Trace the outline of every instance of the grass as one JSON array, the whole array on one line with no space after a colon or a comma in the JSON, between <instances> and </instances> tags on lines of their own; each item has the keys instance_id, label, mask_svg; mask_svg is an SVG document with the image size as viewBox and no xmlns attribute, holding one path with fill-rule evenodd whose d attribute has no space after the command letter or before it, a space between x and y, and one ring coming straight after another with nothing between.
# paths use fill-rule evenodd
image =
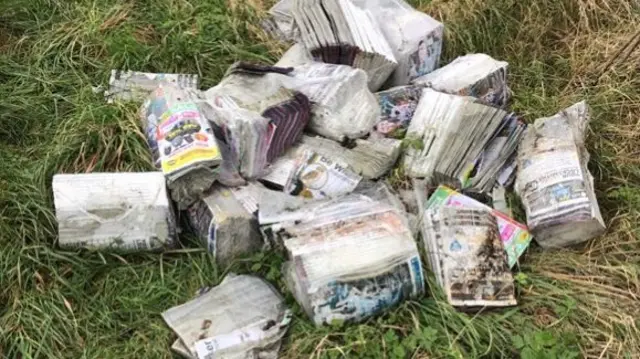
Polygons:
<instances>
[{"instance_id":1,"label":"grass","mask_svg":"<svg viewBox=\"0 0 640 359\"><path fill-rule=\"evenodd\" d=\"M54 172L127 171L150 169L149 156L137 122L135 105L110 106L92 88L106 84L110 68L123 68L161 72L199 73L204 89L215 84L230 64L239 59L274 62L285 47L268 39L254 24L270 3L254 0L141 0L137 1L93 0L5 0L0 3L0 233L0 358L169 358L173 336L158 315L165 309L189 299L200 286L217 284L227 271L258 272L285 290L278 272L283 259L271 253L237 261L229 268L216 268L209 255L191 245L171 253L118 256L114 254L57 250L50 185ZM533 358L640 358L640 151L640 49L633 40L640 26L640 4L631 0L542 0L531 2L508 0L436 0L412 2L417 7L446 23L445 63L464 52L484 52L510 63L509 83L514 93L513 108L523 113L530 122L585 98L592 108L593 118L587 143L598 197L608 228L607 234L576 247L558 251L528 250L516 275L519 307L475 316L459 313L447 305L436 285L425 298L404 304L364 324L337 328L314 328L287 294L296 316L282 351L283 357L436 358L514 357Z\"/></svg>"}]
</instances>

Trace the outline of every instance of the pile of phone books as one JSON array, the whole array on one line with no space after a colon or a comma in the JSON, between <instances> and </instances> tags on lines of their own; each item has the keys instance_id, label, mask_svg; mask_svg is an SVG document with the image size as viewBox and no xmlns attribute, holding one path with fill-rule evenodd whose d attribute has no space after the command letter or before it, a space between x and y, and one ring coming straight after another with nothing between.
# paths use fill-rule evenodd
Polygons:
<instances>
[{"instance_id":1,"label":"pile of phone books","mask_svg":"<svg viewBox=\"0 0 640 359\"><path fill-rule=\"evenodd\" d=\"M333 64L343 64L362 69L367 73L369 88L374 91L380 88L397 66L392 50L375 21L368 12L355 6L350 0L294 0L293 16L300 30L302 42L315 60Z\"/></svg>"},{"instance_id":2,"label":"pile of phone books","mask_svg":"<svg viewBox=\"0 0 640 359\"><path fill-rule=\"evenodd\" d=\"M339 322L361 321L409 298L419 295L424 291L423 276L419 254L404 212L384 198L378 200L361 193L353 193L336 199L303 203L296 209L283 211L280 218L267 214L268 219L262 218L261 223L273 222L269 229L286 250L289 260L285 265L284 271L287 284L298 302L317 325ZM375 188L366 188L376 196L384 197L384 192L377 192Z\"/></svg>"},{"instance_id":3,"label":"pile of phone books","mask_svg":"<svg viewBox=\"0 0 640 359\"><path fill-rule=\"evenodd\" d=\"M52 186L59 237L58 244L63 248L72 248L109 249L121 251L142 251L162 249L173 246L176 234L176 225L172 207L167 194L164 176L159 172L145 172L143 173L102 173L80 174L57 174L53 176Z\"/></svg>"},{"instance_id":4,"label":"pile of phone books","mask_svg":"<svg viewBox=\"0 0 640 359\"><path fill-rule=\"evenodd\" d=\"M520 143L527 126L523 121L521 117L513 113L506 116L476 161L468 168L473 172L466 181L465 188L469 188L481 192L491 192L496 184L503 187L509 185L511 181L515 176L515 171L516 151Z\"/></svg>"},{"instance_id":5,"label":"pile of phone books","mask_svg":"<svg viewBox=\"0 0 640 359\"><path fill-rule=\"evenodd\" d=\"M395 87L375 93L381 112L380 117L372 132L372 136L380 137L403 138L414 114L422 94L423 87L415 85L409 85Z\"/></svg>"},{"instance_id":6,"label":"pile of phone books","mask_svg":"<svg viewBox=\"0 0 640 359\"><path fill-rule=\"evenodd\" d=\"M402 0L352 0L355 5L372 13L376 21L392 50L398 66L388 80L386 85L393 86L405 85L414 79L429 73L438 67L442 46L444 25L422 12L416 10Z\"/></svg>"},{"instance_id":7,"label":"pile of phone books","mask_svg":"<svg viewBox=\"0 0 640 359\"><path fill-rule=\"evenodd\" d=\"M445 205L433 210L426 210L423 217L423 239L429 262L439 284L443 289L449 303L455 307L471 310L489 307L500 307L517 305L512 274L507 263L507 257L500 235L496 219L488 208L473 208Z\"/></svg>"},{"instance_id":8,"label":"pile of phone books","mask_svg":"<svg viewBox=\"0 0 640 359\"><path fill-rule=\"evenodd\" d=\"M517 264L520 256L524 253L531 243L532 237L526 226L518 222L499 210L498 210L494 199L492 208L474 199L443 185L438 186L427 200L427 182L423 180L413 180L413 188L419 209L422 215L425 211L435 211L444 206L458 206L464 208L479 208L489 210L495 217L500 231L499 234L506 252L508 265L511 268Z\"/></svg>"},{"instance_id":9,"label":"pile of phone books","mask_svg":"<svg viewBox=\"0 0 640 359\"><path fill-rule=\"evenodd\" d=\"M200 112L197 96L188 90L169 85L160 85L146 100L141 108L140 114L146 134L147 140L155 163L165 176L172 199L177 202L179 209L184 209L201 197L204 192L209 189L214 182L222 159L219 147L209 123Z\"/></svg>"},{"instance_id":10,"label":"pile of phone books","mask_svg":"<svg viewBox=\"0 0 640 359\"><path fill-rule=\"evenodd\" d=\"M436 90L452 94L475 97L488 104L492 104L501 107L507 104L509 97L509 89L506 83L508 62L498 61L485 54L469 54L457 58L452 62L447 65L421 77L414 79L411 83L430 87Z\"/></svg>"},{"instance_id":11,"label":"pile of phone books","mask_svg":"<svg viewBox=\"0 0 640 359\"><path fill-rule=\"evenodd\" d=\"M236 275L230 272L218 286L202 290L197 297L184 304L171 308L161 314L169 327L177 334L178 338L171 348L176 352L186 358L200 359L209 358L247 358L251 357L270 358L277 358L281 343L291 320L291 314L279 293L263 279L247 275Z\"/></svg>"},{"instance_id":12,"label":"pile of phone books","mask_svg":"<svg viewBox=\"0 0 640 359\"><path fill-rule=\"evenodd\" d=\"M446 183L458 188L463 187L471 172L474 164L502 124L508 123L508 114L501 109L479 103L474 98L442 93L427 88L423 90L423 94L408 129L406 137L415 143L410 144L405 153L403 165L407 174L412 177L425 178L435 183ZM502 163L496 161L494 165L501 167Z\"/></svg>"},{"instance_id":13,"label":"pile of phone books","mask_svg":"<svg viewBox=\"0 0 640 359\"><path fill-rule=\"evenodd\" d=\"M116 100L131 101L131 100L142 101L146 98L161 84L171 85L188 89L198 90L199 79L198 75L193 74L149 73L133 71L112 70L109 81L109 89L105 91L104 95L108 103L112 103Z\"/></svg>"},{"instance_id":14,"label":"pile of phone books","mask_svg":"<svg viewBox=\"0 0 640 359\"><path fill-rule=\"evenodd\" d=\"M253 184L234 188L228 188L215 183L211 190L204 197L188 208L187 215L192 229L220 266L226 266L235 258L260 250L264 244L258 227L257 217L253 214L257 211L257 195L252 193L255 189Z\"/></svg>"},{"instance_id":15,"label":"pile of phone books","mask_svg":"<svg viewBox=\"0 0 640 359\"><path fill-rule=\"evenodd\" d=\"M292 78L286 87L295 89L306 95L312 103L312 115L308 128L315 133L340 142L348 138L352 139L364 137L375 124L379 116L380 111L375 97L367 87L367 75L362 70L343 65L328 64L314 62L294 67L294 69L290 74Z\"/></svg>"},{"instance_id":16,"label":"pile of phone books","mask_svg":"<svg viewBox=\"0 0 640 359\"><path fill-rule=\"evenodd\" d=\"M589 156L584 144L585 133L590 117L588 105L584 101L575 104L553 116L538 119L528 127L518 151L518 169L515 187L516 192L521 198L527 217L527 224L534 234L538 243L544 247L555 247L571 245L584 241L599 235L605 231L605 227L594 192L593 179L587 167Z\"/></svg>"},{"instance_id":17,"label":"pile of phone books","mask_svg":"<svg viewBox=\"0 0 640 359\"><path fill-rule=\"evenodd\" d=\"M280 0L268 10L268 17L263 20L261 24L264 30L273 37L282 41L294 41L300 37L300 31L295 22L292 14L293 0Z\"/></svg>"}]
</instances>

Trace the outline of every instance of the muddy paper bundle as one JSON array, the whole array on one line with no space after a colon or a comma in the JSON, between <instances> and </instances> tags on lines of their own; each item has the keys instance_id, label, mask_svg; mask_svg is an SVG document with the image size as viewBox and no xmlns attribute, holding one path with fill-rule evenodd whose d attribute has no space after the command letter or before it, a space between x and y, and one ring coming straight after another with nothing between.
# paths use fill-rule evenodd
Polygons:
<instances>
[{"instance_id":1,"label":"muddy paper bundle","mask_svg":"<svg viewBox=\"0 0 640 359\"><path fill-rule=\"evenodd\" d=\"M497 207L494 200L494 209L472 198L457 192L452 189L445 186L439 185L427 201L427 182L420 180L414 180L413 185L415 194L421 214L427 211L435 211L444 206L454 206L473 209L476 208L490 210L496 219L498 225L500 237L507 255L508 266L511 268L517 264L519 258L526 250L529 246L533 236L528 231L527 227L506 215Z\"/></svg>"},{"instance_id":2,"label":"muddy paper bundle","mask_svg":"<svg viewBox=\"0 0 640 359\"><path fill-rule=\"evenodd\" d=\"M473 98L447 94L424 88L423 94L408 129L406 137L411 143L407 150L403 159L403 163L406 173L412 177L425 178L433 182L448 183L455 187L461 188L468 179L475 163L500 126L508 122L507 113L500 109L478 103ZM503 163L495 160L493 165L501 167ZM491 177L486 181L491 181Z\"/></svg>"},{"instance_id":3,"label":"muddy paper bundle","mask_svg":"<svg viewBox=\"0 0 640 359\"><path fill-rule=\"evenodd\" d=\"M218 264L226 267L234 258L260 250L263 244L262 238L259 231L257 219L254 215L257 210L257 192L251 185L235 188L227 188L219 185L215 185L204 198L189 207L188 216L191 227L208 251L213 254Z\"/></svg>"},{"instance_id":4,"label":"muddy paper bundle","mask_svg":"<svg viewBox=\"0 0 640 359\"><path fill-rule=\"evenodd\" d=\"M438 67L442 46L444 25L427 15L414 9L403 0L352 0L355 5L372 13L375 20L392 50L398 65L386 84L392 86L404 85L416 78L431 72Z\"/></svg>"},{"instance_id":5,"label":"muddy paper bundle","mask_svg":"<svg viewBox=\"0 0 640 359\"><path fill-rule=\"evenodd\" d=\"M534 124L528 127L518 152L518 170L515 188L522 201L527 217L527 224L534 234L538 243L544 247L560 247L582 242L599 235L605 231L605 227L594 192L593 179L587 167L589 155L584 146L584 138L590 117L588 105L583 100L551 117L537 119Z\"/></svg>"},{"instance_id":6,"label":"muddy paper bundle","mask_svg":"<svg viewBox=\"0 0 640 359\"><path fill-rule=\"evenodd\" d=\"M278 233L288 254L289 259L284 268L287 284L298 302L317 325L361 321L403 301L423 293L424 289L422 268L416 244L412 236L404 212L382 201L375 200L368 196L356 193L330 201L312 202L287 213L286 219L271 227L274 233Z\"/></svg>"},{"instance_id":7,"label":"muddy paper bundle","mask_svg":"<svg viewBox=\"0 0 640 359\"><path fill-rule=\"evenodd\" d=\"M172 347L176 352L186 358L202 359L277 358L282 338L287 331L291 316L281 296L273 287L263 280L253 276L229 274L221 283L186 303L172 308L161 314L167 325L177 334L178 339Z\"/></svg>"},{"instance_id":8,"label":"muddy paper bundle","mask_svg":"<svg viewBox=\"0 0 640 359\"><path fill-rule=\"evenodd\" d=\"M449 302L453 306L465 309L480 309L486 307L500 307L517 305L512 275L507 264L507 258L495 218L487 208L468 208L446 205L434 210L426 211L424 217L424 243L430 264L438 282L442 287Z\"/></svg>"},{"instance_id":9,"label":"muddy paper bundle","mask_svg":"<svg viewBox=\"0 0 640 359\"><path fill-rule=\"evenodd\" d=\"M423 87L412 85L395 87L384 91L375 93L381 112L380 117L371 136L397 138L403 138L405 135L418 104L422 94Z\"/></svg>"},{"instance_id":10,"label":"muddy paper bundle","mask_svg":"<svg viewBox=\"0 0 640 359\"><path fill-rule=\"evenodd\" d=\"M474 97L480 99L482 102L502 107L506 105L509 98L509 90L507 84L507 72L508 62L498 61L485 54L469 54L457 58L449 64L421 77L417 78L412 81L413 84L427 86L439 91L447 93Z\"/></svg>"},{"instance_id":11,"label":"muddy paper bundle","mask_svg":"<svg viewBox=\"0 0 640 359\"><path fill-rule=\"evenodd\" d=\"M264 30L273 37L282 41L294 41L300 37L300 32L298 27L294 20L292 13L293 0L280 0L268 10L268 17L264 19L261 25Z\"/></svg>"},{"instance_id":12,"label":"muddy paper bundle","mask_svg":"<svg viewBox=\"0 0 640 359\"><path fill-rule=\"evenodd\" d=\"M161 172L146 172L142 173L103 173L81 174L58 174L54 176L52 184L60 247L67 248L111 249L121 251L142 251L159 249L172 246L175 238L175 221L165 185L165 179Z\"/></svg>"},{"instance_id":13,"label":"muddy paper bundle","mask_svg":"<svg viewBox=\"0 0 640 359\"><path fill-rule=\"evenodd\" d=\"M352 139L364 137L373 127L379 117L380 111L375 97L367 87L367 76L364 71L347 66L313 62L295 67L290 74L292 78L287 86L289 88L294 88L307 96L313 104L309 129L320 135L340 142L347 138Z\"/></svg>"},{"instance_id":14,"label":"muddy paper bundle","mask_svg":"<svg viewBox=\"0 0 640 359\"><path fill-rule=\"evenodd\" d=\"M161 84L172 85L187 89L198 90L199 77L194 74L177 74L149 73L132 71L112 70L109 82L109 90L105 91L105 97L110 104L117 100L131 101L129 100L143 101Z\"/></svg>"},{"instance_id":15,"label":"muddy paper bundle","mask_svg":"<svg viewBox=\"0 0 640 359\"><path fill-rule=\"evenodd\" d=\"M220 165L222 161L220 150L208 122L201 113L198 107L196 96L189 92L178 87L161 85L150 96L143 105L140 113L149 146L156 165L165 175L172 199L178 203L179 209L185 209L199 198L214 182Z\"/></svg>"},{"instance_id":16,"label":"muddy paper bundle","mask_svg":"<svg viewBox=\"0 0 640 359\"><path fill-rule=\"evenodd\" d=\"M368 76L368 86L373 91L378 90L397 66L393 52L371 14L357 7L349 0L294 0L293 10L293 16L300 29L302 42L315 60L333 64L343 64L364 70Z\"/></svg>"},{"instance_id":17,"label":"muddy paper bundle","mask_svg":"<svg viewBox=\"0 0 640 359\"><path fill-rule=\"evenodd\" d=\"M496 185L503 186L507 186L514 173L515 168L513 164L515 160L517 148L527 127L520 117L512 113L505 117L497 130L480 155L473 163L469 165L469 171L473 173L466 179L465 188L470 188L476 191L489 193Z\"/></svg>"}]
</instances>

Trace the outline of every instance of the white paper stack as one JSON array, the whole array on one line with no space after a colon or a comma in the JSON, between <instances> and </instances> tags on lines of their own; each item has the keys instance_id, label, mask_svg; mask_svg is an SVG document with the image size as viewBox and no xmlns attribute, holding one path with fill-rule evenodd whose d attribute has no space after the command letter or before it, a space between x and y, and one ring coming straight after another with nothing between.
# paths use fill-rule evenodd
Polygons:
<instances>
[{"instance_id":1,"label":"white paper stack","mask_svg":"<svg viewBox=\"0 0 640 359\"><path fill-rule=\"evenodd\" d=\"M52 185L59 236L59 245L64 248L82 247L92 249L110 249L126 251L142 251L158 249L172 246L175 238L175 222L172 210L167 194L164 176L159 172L146 172L142 173L103 173L81 174L59 174L54 176Z\"/></svg>"},{"instance_id":2,"label":"white paper stack","mask_svg":"<svg viewBox=\"0 0 640 359\"><path fill-rule=\"evenodd\" d=\"M112 70L109 82L109 88L105 93L105 97L110 104L115 100L132 101L130 100L142 101L146 98L161 84L177 86L183 88L197 90L199 81L198 75L192 74L180 74L150 73L131 71Z\"/></svg>"},{"instance_id":3,"label":"white paper stack","mask_svg":"<svg viewBox=\"0 0 640 359\"><path fill-rule=\"evenodd\" d=\"M321 325L326 323L360 321L377 314L402 301L420 294L424 291L422 268L416 244L403 211L383 200L378 200L363 194L355 193L333 200L307 203L296 209L289 210L282 214L281 221L271 226L271 231L280 237L290 259L284 270L288 285L297 300L316 324ZM377 196L383 194L369 188Z\"/></svg>"},{"instance_id":4,"label":"white paper stack","mask_svg":"<svg viewBox=\"0 0 640 359\"><path fill-rule=\"evenodd\" d=\"M551 117L538 119L527 130L518 151L518 170L515 188L523 203L527 217L527 223L539 244L544 247L560 247L582 242L599 235L605 231L605 227L594 192L593 179L587 167L589 155L584 146L584 137L590 118L588 105L583 100Z\"/></svg>"},{"instance_id":5,"label":"white paper stack","mask_svg":"<svg viewBox=\"0 0 640 359\"><path fill-rule=\"evenodd\" d=\"M397 66L393 52L371 14L357 7L349 0L294 0L293 16L300 29L302 41L314 59L327 63L347 65L362 69L367 73L369 88L373 91L377 90L387 79Z\"/></svg>"},{"instance_id":6,"label":"white paper stack","mask_svg":"<svg viewBox=\"0 0 640 359\"><path fill-rule=\"evenodd\" d=\"M313 62L311 55L302 43L295 43L286 51L274 66L285 67L292 67L301 65Z\"/></svg>"},{"instance_id":7,"label":"white paper stack","mask_svg":"<svg viewBox=\"0 0 640 359\"><path fill-rule=\"evenodd\" d=\"M229 274L219 285L210 289L189 302L172 308L161 314L167 325L178 335L178 339L171 348L185 358L204 359L277 358L282 338L286 333L291 318L291 314L280 295L273 287L263 280L254 276Z\"/></svg>"},{"instance_id":8,"label":"white paper stack","mask_svg":"<svg viewBox=\"0 0 640 359\"><path fill-rule=\"evenodd\" d=\"M467 309L477 309L485 307L500 307L516 305L515 292L512 275L507 264L507 256L500 236L496 219L488 208L468 208L446 205L433 210L426 210L423 219L423 238L430 265L450 304L456 307Z\"/></svg>"},{"instance_id":9,"label":"white paper stack","mask_svg":"<svg viewBox=\"0 0 640 359\"><path fill-rule=\"evenodd\" d=\"M439 91L448 93L474 97L480 99L483 103L492 104L501 107L506 106L509 96L509 90L507 84L507 71L508 63L503 61L496 60L485 54L469 54L457 58L449 64L421 77L414 79L411 83L427 86Z\"/></svg>"},{"instance_id":10,"label":"white paper stack","mask_svg":"<svg viewBox=\"0 0 640 359\"><path fill-rule=\"evenodd\" d=\"M347 66L314 62L294 67L294 71L290 74L292 78L286 87L298 90L307 96L312 103L312 114L309 126L310 130L320 135L340 142L347 138L353 139L365 136L374 126L380 114L376 98L367 87L367 76L364 71Z\"/></svg>"},{"instance_id":11,"label":"white paper stack","mask_svg":"<svg viewBox=\"0 0 640 359\"><path fill-rule=\"evenodd\" d=\"M416 10L402 0L352 0L355 5L373 14L373 16L391 48L398 65L386 85L391 86L407 85L411 80L429 73L438 67L442 46L444 25L426 14Z\"/></svg>"},{"instance_id":12,"label":"white paper stack","mask_svg":"<svg viewBox=\"0 0 640 359\"><path fill-rule=\"evenodd\" d=\"M263 244L255 214L257 210L257 201L258 195L253 187L256 185L251 184L243 187L231 188L215 185L202 200L189 207L188 214L189 221L192 228L209 252L213 254L218 264L223 267L229 264L234 258L260 250Z\"/></svg>"},{"instance_id":13,"label":"white paper stack","mask_svg":"<svg viewBox=\"0 0 640 359\"><path fill-rule=\"evenodd\" d=\"M474 164L507 116L506 112L494 107L477 103L474 98L447 94L424 88L422 96L407 132L406 138L412 142L407 149L403 162L406 173L412 177L422 177L435 182L453 183L454 187L460 187L465 183L473 168Z\"/></svg>"},{"instance_id":14,"label":"white paper stack","mask_svg":"<svg viewBox=\"0 0 640 359\"><path fill-rule=\"evenodd\" d=\"M145 129L147 140L157 167L164 173L171 196L178 204L179 209L185 209L201 197L204 192L209 189L214 182L222 161L221 153L208 121L202 115L198 106L199 99L195 93L178 87L167 85L160 85L149 97L141 107L140 115Z\"/></svg>"}]
</instances>

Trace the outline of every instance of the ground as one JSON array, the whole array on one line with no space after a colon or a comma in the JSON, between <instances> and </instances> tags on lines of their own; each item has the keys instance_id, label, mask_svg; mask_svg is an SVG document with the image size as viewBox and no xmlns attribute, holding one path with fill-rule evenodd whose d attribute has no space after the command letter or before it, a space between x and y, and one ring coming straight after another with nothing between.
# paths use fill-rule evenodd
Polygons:
<instances>
[{"instance_id":1,"label":"ground","mask_svg":"<svg viewBox=\"0 0 640 359\"><path fill-rule=\"evenodd\" d=\"M230 64L239 59L274 62L286 47L268 39L255 25L271 3L266 1L216 0L1 0L0 5L0 283L0 358L169 358L173 335L160 318L161 311L189 299L199 287L218 283L227 271L260 273L285 291L278 271L283 260L274 253L238 261L229 268L215 268L209 255L187 240L183 248L165 254L121 255L66 251L56 248L56 225L52 207L51 178L57 172L126 171L150 169L150 160L133 105L107 105L97 87L106 85L111 68L200 74L204 89L216 84ZM433 285L424 298L404 304L361 325L316 329L286 294L297 315L282 350L283 357L454 358L497 357L547 358L598 357L640 358L640 143L640 5L637 1L601 0L436 0L414 1L414 5L446 24L444 63L468 52L482 52L509 62L509 83L513 92L513 109L523 113L528 121L550 115L584 98L591 107L593 116L587 142L599 200L608 229L606 235L571 249L548 251L532 247L516 271L519 305L512 309L470 315L457 312L447 305L438 287Z\"/></svg>"}]
</instances>

